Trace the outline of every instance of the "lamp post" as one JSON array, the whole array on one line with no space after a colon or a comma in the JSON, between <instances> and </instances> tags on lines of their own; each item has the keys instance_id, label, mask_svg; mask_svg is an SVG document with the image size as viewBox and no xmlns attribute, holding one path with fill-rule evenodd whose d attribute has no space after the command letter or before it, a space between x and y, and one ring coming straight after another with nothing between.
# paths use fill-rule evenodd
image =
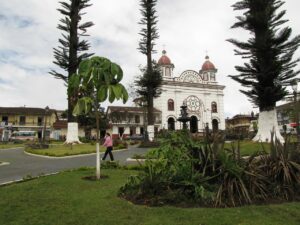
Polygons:
<instances>
[{"instance_id":1,"label":"lamp post","mask_svg":"<svg viewBox=\"0 0 300 225\"><path fill-rule=\"evenodd\" d=\"M294 97L294 108L295 122L296 126L297 140L299 143L299 137L300 133L299 126L299 114L298 110L297 95L297 91L298 81L296 80L294 80L293 84L292 82L292 86Z\"/></svg>"},{"instance_id":2,"label":"lamp post","mask_svg":"<svg viewBox=\"0 0 300 225\"><path fill-rule=\"evenodd\" d=\"M46 129L46 123L47 113L49 112L49 108L47 105L45 108L44 122L43 133L42 143L44 144L45 143L45 139L46 133L45 135Z\"/></svg>"}]
</instances>

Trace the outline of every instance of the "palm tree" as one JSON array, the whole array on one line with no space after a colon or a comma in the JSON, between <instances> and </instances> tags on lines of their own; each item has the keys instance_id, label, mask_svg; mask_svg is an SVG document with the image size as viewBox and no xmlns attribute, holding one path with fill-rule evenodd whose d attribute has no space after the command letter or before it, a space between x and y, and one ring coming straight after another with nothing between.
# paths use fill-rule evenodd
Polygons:
<instances>
[{"instance_id":1,"label":"palm tree","mask_svg":"<svg viewBox=\"0 0 300 225\"><path fill-rule=\"evenodd\" d=\"M277 122L277 117L275 108L276 102L282 100L288 93L286 88L295 78L299 71L294 71L294 67L299 63L299 59L293 60L293 56L300 43L300 35L290 39L292 31L291 27L282 27L288 21L283 18L285 11L278 11L284 2L277 0L242 0L233 5L234 10L243 10L243 16L238 16L237 21L231 28L241 28L250 32L251 36L246 43L233 39L227 40L239 48L234 54L239 55L244 59L249 60L244 65L235 67L239 74L229 76L234 80L240 83L248 89L241 90L260 110L257 135L252 140L259 141L271 140L271 132L273 129L278 139L283 142L283 138L280 134Z\"/></svg>"}]
</instances>

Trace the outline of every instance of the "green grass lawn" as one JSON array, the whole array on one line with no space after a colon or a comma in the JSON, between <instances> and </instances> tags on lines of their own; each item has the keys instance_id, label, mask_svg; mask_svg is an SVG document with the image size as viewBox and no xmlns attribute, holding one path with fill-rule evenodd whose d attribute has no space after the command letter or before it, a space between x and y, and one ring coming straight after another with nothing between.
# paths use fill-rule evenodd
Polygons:
<instances>
[{"instance_id":1,"label":"green grass lawn","mask_svg":"<svg viewBox=\"0 0 300 225\"><path fill-rule=\"evenodd\" d=\"M270 144L268 143L259 143L246 140L242 140L244 141L240 141L240 146L241 156L248 156L259 151L262 152L263 150L263 149L268 152L270 151ZM231 151L232 147L232 144L230 143L225 143L224 148L230 149ZM237 141L234 141L232 142L235 147L236 150L237 148ZM153 149L155 149L154 147Z\"/></svg>"},{"instance_id":2,"label":"green grass lawn","mask_svg":"<svg viewBox=\"0 0 300 225\"><path fill-rule=\"evenodd\" d=\"M254 142L246 140L242 140L244 141L240 141L240 147L241 155L243 156L247 156L259 151L263 151L263 149L268 152L270 151L270 144L268 143L262 143ZM225 143L225 148L232 149L231 145L233 144L229 143ZM235 148L237 148L237 141L235 141L234 144Z\"/></svg>"},{"instance_id":3,"label":"green grass lawn","mask_svg":"<svg viewBox=\"0 0 300 225\"><path fill-rule=\"evenodd\" d=\"M24 144L20 144L6 143L0 143L0 149L7 149L20 147L24 147Z\"/></svg>"},{"instance_id":4,"label":"green grass lawn","mask_svg":"<svg viewBox=\"0 0 300 225\"><path fill-rule=\"evenodd\" d=\"M78 145L74 145L73 144L72 149L70 145L50 145L48 149L34 149L26 148L26 150L24 151L34 154L49 156L53 156L58 157L75 155L84 154L96 153L96 145L88 144L80 144ZM107 149L106 148L101 146L100 147L100 151L103 152ZM115 150L118 148L114 148Z\"/></svg>"},{"instance_id":5,"label":"green grass lawn","mask_svg":"<svg viewBox=\"0 0 300 225\"><path fill-rule=\"evenodd\" d=\"M300 221L300 203L287 203L279 205L251 206L237 208L217 209L211 208L178 208L169 206L159 207L150 207L139 205L135 205L117 197L119 187L124 184L128 176L137 172L128 170L102 170L102 174L109 175L109 178L97 182L80 179L84 176L93 175L95 170L88 170L84 171L65 172L58 175L45 177L17 184L0 187L0 224L11 225L115 225L195 225L290 225L299 225Z\"/></svg>"},{"instance_id":6,"label":"green grass lawn","mask_svg":"<svg viewBox=\"0 0 300 225\"><path fill-rule=\"evenodd\" d=\"M31 143L29 140L28 142L18 143L19 144L8 142L10 143L4 143L0 142L0 149L7 149L20 147L24 147L26 144L27 143ZM50 144L55 144L53 145L59 144L63 144L64 142L65 141L60 141L52 140L51 139Z\"/></svg>"}]
</instances>

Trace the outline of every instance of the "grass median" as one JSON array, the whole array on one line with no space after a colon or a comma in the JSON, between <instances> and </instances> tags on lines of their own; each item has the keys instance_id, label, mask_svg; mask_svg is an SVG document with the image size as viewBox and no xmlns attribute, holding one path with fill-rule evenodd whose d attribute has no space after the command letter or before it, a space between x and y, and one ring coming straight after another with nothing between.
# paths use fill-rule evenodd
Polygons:
<instances>
[{"instance_id":1,"label":"grass median","mask_svg":"<svg viewBox=\"0 0 300 225\"><path fill-rule=\"evenodd\" d=\"M11 225L21 224L32 225L63 225L67 224L78 225L113 225L117 224L128 225L200 225L236 225L240 224L249 225L298 225L300 220L300 203L295 202L274 205L252 206L237 208L213 209L215 208L181 208L168 206L158 207L149 207L141 205L135 205L117 196L119 188L124 184L128 176L137 174L137 171L127 170L101 170L103 175L108 175L109 177L100 181L93 181L83 180L82 177L94 174L94 169L88 169L62 173L57 175L45 177L21 183L0 187L0 224Z\"/></svg>"},{"instance_id":2,"label":"grass median","mask_svg":"<svg viewBox=\"0 0 300 225\"><path fill-rule=\"evenodd\" d=\"M24 147L24 144L20 144L8 143L0 143L0 149L12 149L22 147Z\"/></svg>"},{"instance_id":3,"label":"grass median","mask_svg":"<svg viewBox=\"0 0 300 225\"><path fill-rule=\"evenodd\" d=\"M269 152L270 150L270 143L263 143L255 142L248 140L242 140L244 141L240 141L240 148L241 156L248 156L253 154L257 152L261 152L264 151ZM237 149L238 141L234 141L231 143L225 143L224 147L231 150L233 145L235 149Z\"/></svg>"},{"instance_id":4,"label":"grass median","mask_svg":"<svg viewBox=\"0 0 300 225\"><path fill-rule=\"evenodd\" d=\"M49 145L49 148L45 149L31 149L33 148L26 147L25 151L32 154L42 155L47 156L60 157L78 155L95 153L96 151L96 145L87 143L88 144L79 144L71 146L72 145L62 145L64 144L57 145ZM102 146L100 146L100 152L105 152L106 148ZM121 149L118 147L114 147L114 150Z\"/></svg>"}]
</instances>

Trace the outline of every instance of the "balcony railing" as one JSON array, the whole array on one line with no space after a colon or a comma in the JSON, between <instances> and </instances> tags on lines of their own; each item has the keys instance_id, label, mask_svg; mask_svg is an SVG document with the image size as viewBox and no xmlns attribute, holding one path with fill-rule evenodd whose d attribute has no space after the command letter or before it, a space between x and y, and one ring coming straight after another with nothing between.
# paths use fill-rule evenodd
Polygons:
<instances>
[{"instance_id":1,"label":"balcony railing","mask_svg":"<svg viewBox=\"0 0 300 225\"><path fill-rule=\"evenodd\" d=\"M144 125L144 122L142 121L138 122L134 121L111 121L112 124L116 125L120 125L120 124L124 125L128 124L129 125L142 125L140 126ZM161 124L162 121L161 120L157 120L156 119L155 124ZM147 122L146 120L145 122Z\"/></svg>"},{"instance_id":2,"label":"balcony railing","mask_svg":"<svg viewBox=\"0 0 300 225\"><path fill-rule=\"evenodd\" d=\"M42 122L24 122L26 123L22 122L8 122L7 125L14 126L40 126L40 127L44 126L44 123ZM46 126L50 126L50 123L47 122Z\"/></svg>"}]
</instances>

